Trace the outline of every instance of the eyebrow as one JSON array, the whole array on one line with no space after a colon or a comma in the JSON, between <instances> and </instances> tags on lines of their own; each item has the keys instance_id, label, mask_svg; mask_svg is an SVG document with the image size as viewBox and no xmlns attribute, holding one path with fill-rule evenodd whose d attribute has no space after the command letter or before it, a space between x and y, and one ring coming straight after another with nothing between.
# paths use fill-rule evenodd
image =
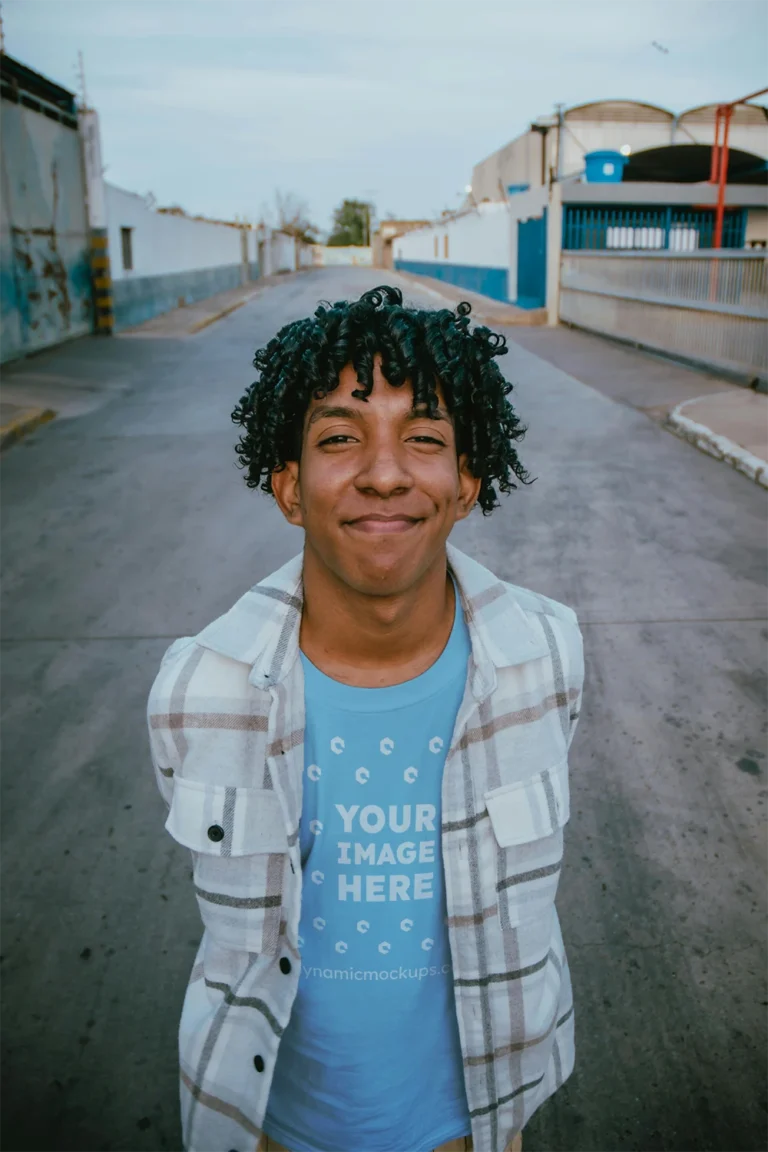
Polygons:
<instances>
[{"instance_id":1,"label":"eyebrow","mask_svg":"<svg viewBox=\"0 0 768 1152\"><path fill-rule=\"evenodd\" d=\"M324 418L337 418L358 419L364 414L361 409L338 406L320 405L312 411L309 420L309 426ZM444 408L437 406L434 417L430 417L429 412L422 408L416 410L411 409L406 418L409 422L420 419L432 419L436 422L441 421L451 422L451 417Z\"/></svg>"}]
</instances>

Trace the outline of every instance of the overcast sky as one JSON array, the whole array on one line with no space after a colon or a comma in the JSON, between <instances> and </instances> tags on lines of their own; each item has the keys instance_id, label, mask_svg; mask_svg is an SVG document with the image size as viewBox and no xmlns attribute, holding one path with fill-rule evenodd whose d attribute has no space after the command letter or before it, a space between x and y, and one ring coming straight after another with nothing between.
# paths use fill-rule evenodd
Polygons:
<instances>
[{"instance_id":1,"label":"overcast sky","mask_svg":"<svg viewBox=\"0 0 768 1152\"><path fill-rule=\"evenodd\" d=\"M734 99L768 84L768 5L762 0L492 0L50 0L2 0L6 52L65 86L76 89L77 52L84 52L88 101L100 112L106 179L123 187L218 218L258 218L276 188L301 195L319 227L328 228L333 208L346 196L373 200L380 214L427 218L458 205L475 163L523 131L534 117L551 113L556 102L571 105L602 98L636 99L680 111L695 105Z\"/></svg>"}]
</instances>

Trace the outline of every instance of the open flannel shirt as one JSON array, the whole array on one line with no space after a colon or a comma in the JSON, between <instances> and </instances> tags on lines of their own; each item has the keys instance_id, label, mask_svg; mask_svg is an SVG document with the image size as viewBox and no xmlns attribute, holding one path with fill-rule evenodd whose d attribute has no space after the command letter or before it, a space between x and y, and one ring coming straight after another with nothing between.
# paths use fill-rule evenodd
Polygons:
<instances>
[{"instance_id":1,"label":"open flannel shirt","mask_svg":"<svg viewBox=\"0 0 768 1152\"><path fill-rule=\"evenodd\" d=\"M174 839L192 851L195 890L205 929L186 992L179 1033L182 1129L187 1152L256 1152L279 1046L297 992L301 961L298 943L302 877L299 840L305 725L303 675L299 653L303 558L301 554L246 593L234 607L195 637L175 641L164 657L147 705L151 749L158 785L169 807L166 828ZM535 1111L570 1075L574 1062L574 1022L570 976L554 902L563 855L563 827L569 817L568 752L579 715L583 677L582 637L573 610L542 595L503 582L450 544L448 563L457 582L472 644L466 684L443 774L441 841L456 1010L475 1152L503 1152Z\"/></svg>"}]
</instances>

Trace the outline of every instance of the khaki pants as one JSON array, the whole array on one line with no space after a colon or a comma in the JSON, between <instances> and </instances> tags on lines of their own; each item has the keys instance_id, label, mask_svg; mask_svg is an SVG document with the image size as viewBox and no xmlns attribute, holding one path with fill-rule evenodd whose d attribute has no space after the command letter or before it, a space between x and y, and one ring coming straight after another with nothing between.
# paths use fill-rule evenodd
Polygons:
<instances>
[{"instance_id":1,"label":"khaki pants","mask_svg":"<svg viewBox=\"0 0 768 1152\"><path fill-rule=\"evenodd\" d=\"M471 1136L446 1142L433 1152L473 1152L473 1141ZM262 1134L261 1140L257 1152L289 1152L284 1146L269 1138L266 1134ZM522 1134L518 1134L508 1146L506 1152L522 1152Z\"/></svg>"}]
</instances>

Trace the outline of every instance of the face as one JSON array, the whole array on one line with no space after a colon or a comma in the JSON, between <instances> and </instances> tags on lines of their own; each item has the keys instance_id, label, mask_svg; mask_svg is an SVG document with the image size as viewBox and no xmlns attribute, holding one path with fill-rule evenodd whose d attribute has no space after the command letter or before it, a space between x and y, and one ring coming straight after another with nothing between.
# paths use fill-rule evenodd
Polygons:
<instances>
[{"instance_id":1,"label":"face","mask_svg":"<svg viewBox=\"0 0 768 1152\"><path fill-rule=\"evenodd\" d=\"M457 457L454 429L440 390L438 419L430 419L425 410L414 413L411 388L391 386L382 374L378 357L374 369L374 390L366 402L350 395L359 385L355 371L350 364L341 372L337 389L321 400L312 400L305 418L300 462L289 463L284 471L272 474L275 496L288 521L306 529L306 548L342 582L360 592L372 595L396 595L415 585L444 554L445 543L455 522L467 516L479 495L480 482L468 472L466 456Z\"/></svg>"}]
</instances>

